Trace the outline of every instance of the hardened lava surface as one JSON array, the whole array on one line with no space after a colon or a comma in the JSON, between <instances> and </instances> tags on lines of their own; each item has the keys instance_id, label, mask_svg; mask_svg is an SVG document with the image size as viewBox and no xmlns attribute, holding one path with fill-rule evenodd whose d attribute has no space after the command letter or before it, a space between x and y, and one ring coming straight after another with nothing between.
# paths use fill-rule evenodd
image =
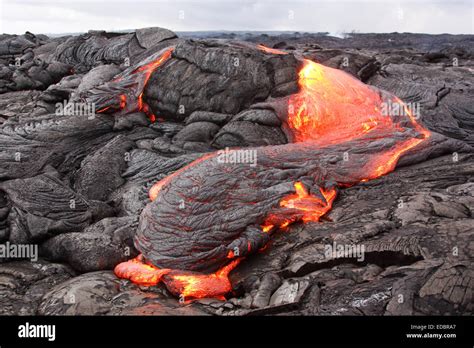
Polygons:
<instances>
[{"instance_id":1,"label":"hardened lava surface","mask_svg":"<svg viewBox=\"0 0 474 348\"><path fill-rule=\"evenodd\" d=\"M182 39L167 29L147 28L128 33L89 32L81 35L56 38L32 34L0 35L0 238L3 245L38 245L38 260L2 257L0 265L1 287L0 314L41 314L244 315L248 314L427 315L472 314L472 243L474 194L472 149L474 134L472 35L356 34L345 39L313 34L234 37L217 33L214 38ZM256 151L256 165L219 162L216 151L229 147ZM412 105L417 114L384 117L383 105ZM327 253L328 246L364 246L363 257ZM92 112L57 112L68 102L96 106ZM118 278L113 271L116 266L125 265L132 282ZM138 271L130 275L130 264Z\"/></svg>"}]
</instances>

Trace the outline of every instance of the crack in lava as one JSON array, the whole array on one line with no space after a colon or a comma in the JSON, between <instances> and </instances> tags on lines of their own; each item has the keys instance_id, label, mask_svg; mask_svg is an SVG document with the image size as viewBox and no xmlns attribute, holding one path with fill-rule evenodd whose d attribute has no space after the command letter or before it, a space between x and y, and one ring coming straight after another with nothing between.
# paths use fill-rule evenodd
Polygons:
<instances>
[{"instance_id":1,"label":"crack in lava","mask_svg":"<svg viewBox=\"0 0 474 348\"><path fill-rule=\"evenodd\" d=\"M121 75L113 80L111 81L114 83L120 83L128 87L139 85L138 89L141 92L137 95L133 95L131 99L136 98L136 102L129 103L128 100L127 95L121 93L118 97L118 101L112 101L113 105L109 105L97 110L97 113L114 112L122 111L123 112L128 112L141 111L147 115L151 122L155 122L156 117L147 103L144 102L143 95L145 88L153 72L169 60L174 49L173 47L167 49L156 59L133 70L129 75Z\"/></svg>"}]
</instances>

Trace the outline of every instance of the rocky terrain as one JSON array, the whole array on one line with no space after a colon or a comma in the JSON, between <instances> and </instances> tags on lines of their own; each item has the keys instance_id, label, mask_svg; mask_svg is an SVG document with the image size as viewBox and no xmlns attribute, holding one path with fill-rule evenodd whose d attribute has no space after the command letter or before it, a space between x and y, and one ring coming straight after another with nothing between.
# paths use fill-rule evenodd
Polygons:
<instances>
[{"instance_id":1,"label":"rocky terrain","mask_svg":"<svg viewBox=\"0 0 474 348\"><path fill-rule=\"evenodd\" d=\"M309 34L271 36L263 35L216 34L205 38L180 38L168 29L148 28L129 33L91 32L77 36L50 38L43 35L0 35L0 241L6 245L38 245L39 260L2 257L0 267L0 314L81 315L279 315L444 315L473 314L474 194L474 35L356 34L343 39L323 35ZM229 147L269 147L288 143L288 136L280 119L262 104L298 92L297 75L299 56L345 71L365 83L393 93L406 102L421 104L421 124L436 134L432 143L402 157L393 173L340 190L332 209L320 222L298 223L276 232L263 250L246 258L230 275L233 290L222 300L209 298L182 303L163 286L143 287L114 276L114 266L137 255L133 239L140 225L140 215L149 202L148 192L152 185L205 154ZM362 258L329 256L324 252L328 245L358 245L366 248ZM156 73L148 68L170 47L175 47L171 57ZM66 112L66 102L96 106L92 111ZM289 53L272 55L254 49L257 43Z\"/></svg>"}]
</instances>

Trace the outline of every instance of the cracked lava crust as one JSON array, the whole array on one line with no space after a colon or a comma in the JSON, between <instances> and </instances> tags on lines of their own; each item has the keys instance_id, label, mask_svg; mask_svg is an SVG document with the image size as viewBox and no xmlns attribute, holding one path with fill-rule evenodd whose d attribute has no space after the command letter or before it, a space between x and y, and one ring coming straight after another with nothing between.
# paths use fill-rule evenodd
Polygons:
<instances>
[{"instance_id":1,"label":"cracked lava crust","mask_svg":"<svg viewBox=\"0 0 474 348\"><path fill-rule=\"evenodd\" d=\"M288 144L255 147L247 150L255 151L257 162L254 167L246 163L226 164L218 161L216 152L207 154L158 182L149 191L150 201L141 214L134 244L141 253L137 258L116 265L115 275L142 285L155 285L162 282L172 294L187 299L209 297L222 297L233 289L227 275L242 259L264 248L274 232L296 222L318 221L335 205L338 190L385 175L393 170L401 157L430 137L430 132L417 123L416 118L401 100L388 93L367 85L339 70L327 67L312 61L296 57L299 63L297 72L298 92L289 95L267 98L265 107L273 110L281 121L283 130L289 140ZM134 108L146 112L153 121L157 118L146 102L146 85L173 59L173 47L166 50L155 60L135 69L115 82L124 86L124 81L132 81L138 86L133 95L120 94L113 103L102 108L100 112ZM287 53L261 46L256 46L264 55L285 55ZM385 105L397 105L398 113L388 113Z\"/></svg>"}]
</instances>

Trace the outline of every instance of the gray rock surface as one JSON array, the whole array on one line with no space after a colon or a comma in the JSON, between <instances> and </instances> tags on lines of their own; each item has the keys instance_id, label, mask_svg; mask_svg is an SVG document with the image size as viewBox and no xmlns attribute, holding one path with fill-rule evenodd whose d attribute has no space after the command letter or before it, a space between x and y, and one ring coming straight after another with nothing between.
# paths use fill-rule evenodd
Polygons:
<instances>
[{"instance_id":1,"label":"gray rock surface","mask_svg":"<svg viewBox=\"0 0 474 348\"><path fill-rule=\"evenodd\" d=\"M448 315L473 313L474 150L474 142L473 35L353 34L344 39L315 34L249 35L216 34L214 38L186 40L163 28L147 28L128 33L93 32L53 39L40 34L0 35L0 242L30 243L39 247L39 260L4 258L0 260L0 315ZM312 184L332 183L328 176L347 177L359 163L340 164L339 154L348 150L358 161L390 144L386 139L373 147L352 143L319 151L288 144L277 103L298 90L297 73L301 65L297 57L305 57L344 71L369 84L392 93L409 103L420 103L420 123L434 132L430 141L402 156L394 173L340 190L332 210L318 223L295 224L264 239L249 227L282 196L293 191L293 178L304 179L306 171L324 169L325 179ZM175 258L189 269L195 267L196 253L203 261L198 268L215 269L234 246L256 250L265 244L266 248L248 256L230 275L233 289L225 301L207 298L181 305L162 285L145 288L117 278L111 271L117 263L138 255L132 240L137 235L159 243L148 251L152 260L166 255L170 266ZM204 171L191 171L171 188L169 195L150 204L148 190L156 182L172 174L204 154L228 147L255 147L259 154L257 167L235 168L230 177L215 164L204 164ZM96 115L58 115L57 103L96 102ZM139 69L154 61L169 48L174 48L170 58L148 77ZM364 248L361 255L341 256L326 251L339 245ZM198 223L200 227L193 232L199 251L175 231ZM186 202L182 211L173 208L181 197L202 199L200 206ZM278 55L255 49L255 44L263 44L292 54ZM208 203L230 192L229 204ZM249 208L240 203L247 200L259 203ZM142 252L149 249L142 241L136 244ZM152 233L152 228L162 224L160 233ZM153 113L157 121L153 123L147 118ZM213 191L203 184L211 180Z\"/></svg>"}]
</instances>

